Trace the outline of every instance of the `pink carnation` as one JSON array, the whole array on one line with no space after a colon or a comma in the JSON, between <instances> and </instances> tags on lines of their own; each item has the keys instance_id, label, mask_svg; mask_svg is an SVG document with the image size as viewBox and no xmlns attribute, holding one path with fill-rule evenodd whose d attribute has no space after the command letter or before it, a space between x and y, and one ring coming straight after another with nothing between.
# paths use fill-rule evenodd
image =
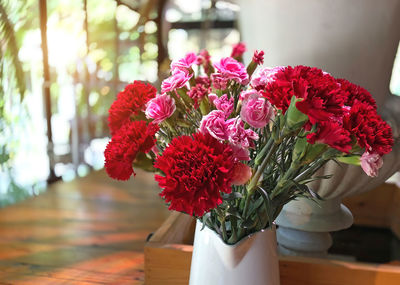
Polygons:
<instances>
[{"instance_id":1,"label":"pink carnation","mask_svg":"<svg viewBox=\"0 0 400 285\"><path fill-rule=\"evenodd\" d=\"M246 122L251 126L255 128L263 128L270 121L274 114L273 108L269 101L262 97L258 94L252 94L248 99L243 102L241 111L240 115L242 120Z\"/></svg>"},{"instance_id":2,"label":"pink carnation","mask_svg":"<svg viewBox=\"0 0 400 285\"><path fill-rule=\"evenodd\" d=\"M210 102L214 104L218 110L220 110L224 112L225 113L225 117L228 118L232 112L233 111L234 99L232 98L228 99L227 95L225 94L220 97L219 97L215 94L209 94L208 98L210 99Z\"/></svg>"},{"instance_id":3,"label":"pink carnation","mask_svg":"<svg viewBox=\"0 0 400 285\"><path fill-rule=\"evenodd\" d=\"M258 51L256 50L253 55L252 61L256 63L258 65L262 65L264 62L264 51Z\"/></svg>"},{"instance_id":4,"label":"pink carnation","mask_svg":"<svg viewBox=\"0 0 400 285\"><path fill-rule=\"evenodd\" d=\"M177 73L175 72L179 71L189 72L189 70L193 64L194 64L197 59L197 57L195 53L187 53L185 57L178 60L172 61L171 66L171 70L172 74Z\"/></svg>"},{"instance_id":5,"label":"pink carnation","mask_svg":"<svg viewBox=\"0 0 400 285\"><path fill-rule=\"evenodd\" d=\"M253 95L261 96L261 95L258 91L254 89L249 89L251 90L242 91L240 94L240 100L244 101L247 100L248 100L249 97Z\"/></svg>"},{"instance_id":6,"label":"pink carnation","mask_svg":"<svg viewBox=\"0 0 400 285\"><path fill-rule=\"evenodd\" d=\"M196 64L198 65L202 65L204 69L204 72L208 74L212 71L210 70L211 64L210 58L211 60L211 58L207 50L201 50L196 60Z\"/></svg>"},{"instance_id":7,"label":"pink carnation","mask_svg":"<svg viewBox=\"0 0 400 285\"><path fill-rule=\"evenodd\" d=\"M145 114L147 118L150 118L154 120L154 123L159 123L170 117L175 111L176 110L175 101L173 98L166 94L164 94L156 97L149 101L146 105L146 109Z\"/></svg>"},{"instance_id":8,"label":"pink carnation","mask_svg":"<svg viewBox=\"0 0 400 285\"><path fill-rule=\"evenodd\" d=\"M229 142L234 146L239 147L244 149L248 149L250 147L254 147L254 140L258 140L259 136L253 130L249 129L245 129L243 121L239 118L235 118L228 120L226 123L226 130L228 137Z\"/></svg>"},{"instance_id":9,"label":"pink carnation","mask_svg":"<svg viewBox=\"0 0 400 285\"><path fill-rule=\"evenodd\" d=\"M203 49L203 51L202 49L197 57L196 62L197 65L203 65L209 63L211 58L207 50Z\"/></svg>"},{"instance_id":10,"label":"pink carnation","mask_svg":"<svg viewBox=\"0 0 400 285\"><path fill-rule=\"evenodd\" d=\"M228 83L228 79L222 75L218 73L214 73L212 74L211 75L211 80L214 88L216 89L225 90L227 87Z\"/></svg>"},{"instance_id":11,"label":"pink carnation","mask_svg":"<svg viewBox=\"0 0 400 285\"><path fill-rule=\"evenodd\" d=\"M222 76L226 79L231 79L243 85L245 85L248 83L249 77L246 70L245 66L241 63L234 59L230 57L225 57L227 58L222 58L219 62L215 63L214 66Z\"/></svg>"},{"instance_id":12,"label":"pink carnation","mask_svg":"<svg viewBox=\"0 0 400 285\"><path fill-rule=\"evenodd\" d=\"M217 110L213 110L215 111L212 111L207 115L203 117L200 123L200 132L204 134L208 133L215 138L219 140L226 140L227 138L225 122L225 114L223 111Z\"/></svg>"},{"instance_id":13,"label":"pink carnation","mask_svg":"<svg viewBox=\"0 0 400 285\"><path fill-rule=\"evenodd\" d=\"M201 84L196 84L196 85L191 87L191 89L187 92L188 96L197 102L206 96L211 90L211 88L209 88Z\"/></svg>"},{"instance_id":14,"label":"pink carnation","mask_svg":"<svg viewBox=\"0 0 400 285\"><path fill-rule=\"evenodd\" d=\"M231 57L241 57L244 53L246 50L246 45L244 43L240 42L240 43L234 45L233 48L231 55Z\"/></svg>"},{"instance_id":15,"label":"pink carnation","mask_svg":"<svg viewBox=\"0 0 400 285\"><path fill-rule=\"evenodd\" d=\"M239 162L235 164L233 171L232 184L235 185L243 185L247 183L250 179L252 175L252 169L247 165Z\"/></svg>"},{"instance_id":16,"label":"pink carnation","mask_svg":"<svg viewBox=\"0 0 400 285\"><path fill-rule=\"evenodd\" d=\"M253 76L251 82L251 86L256 89L259 90L263 90L269 82L275 80L275 74L280 71L284 69L284 67L280 66L272 68L261 68L258 73Z\"/></svg>"},{"instance_id":17,"label":"pink carnation","mask_svg":"<svg viewBox=\"0 0 400 285\"><path fill-rule=\"evenodd\" d=\"M161 85L161 92L163 93L170 92L176 89L182 88L189 80L189 79L194 75L187 72L180 70L176 70L176 72L169 77L164 80Z\"/></svg>"},{"instance_id":18,"label":"pink carnation","mask_svg":"<svg viewBox=\"0 0 400 285\"><path fill-rule=\"evenodd\" d=\"M383 163L382 157L377 153L373 153L365 152L364 153L361 157L361 166L364 171L368 176L372 177L376 177L378 174L378 170L382 167Z\"/></svg>"}]
</instances>

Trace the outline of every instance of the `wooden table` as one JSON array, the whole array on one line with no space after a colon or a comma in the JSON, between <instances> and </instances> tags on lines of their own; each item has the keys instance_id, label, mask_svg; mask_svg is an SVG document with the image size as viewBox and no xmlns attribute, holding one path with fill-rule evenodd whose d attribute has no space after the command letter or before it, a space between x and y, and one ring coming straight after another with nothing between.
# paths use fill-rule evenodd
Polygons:
<instances>
[{"instance_id":1,"label":"wooden table","mask_svg":"<svg viewBox=\"0 0 400 285\"><path fill-rule=\"evenodd\" d=\"M62 182L51 185L47 192L24 202L0 209L0 284L143 284L144 277L143 268L144 258L143 249L147 236L158 228L169 214L158 195L159 191L153 179L153 175L139 171L137 176L128 182L112 181L102 170L68 183Z\"/></svg>"}]
</instances>

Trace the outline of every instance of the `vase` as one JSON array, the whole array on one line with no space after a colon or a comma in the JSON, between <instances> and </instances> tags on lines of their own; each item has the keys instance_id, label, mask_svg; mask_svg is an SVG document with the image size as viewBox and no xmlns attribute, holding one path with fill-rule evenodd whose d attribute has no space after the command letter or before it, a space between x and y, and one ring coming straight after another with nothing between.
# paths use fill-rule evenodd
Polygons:
<instances>
[{"instance_id":1,"label":"vase","mask_svg":"<svg viewBox=\"0 0 400 285\"><path fill-rule=\"evenodd\" d=\"M190 274L189 285L223 285L227 284L231 285L240 284L265 285L276 285L280 284L279 277L279 264L277 252L276 231L274 226L246 237L234 245L229 245L223 242L221 238L213 231L207 227L203 228L203 224L197 220L194 242Z\"/></svg>"}]
</instances>

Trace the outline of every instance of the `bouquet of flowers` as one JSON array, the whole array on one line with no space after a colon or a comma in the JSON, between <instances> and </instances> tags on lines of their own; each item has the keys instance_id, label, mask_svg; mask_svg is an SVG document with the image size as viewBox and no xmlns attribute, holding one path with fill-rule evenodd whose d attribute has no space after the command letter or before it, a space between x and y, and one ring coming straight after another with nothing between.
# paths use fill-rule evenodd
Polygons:
<instances>
[{"instance_id":1,"label":"bouquet of flowers","mask_svg":"<svg viewBox=\"0 0 400 285\"><path fill-rule=\"evenodd\" d=\"M171 63L171 76L162 82L160 95L154 86L136 80L120 92L109 110L109 125L112 137L105 151L105 168L110 177L125 181L135 174L133 167L139 167L156 172L155 179L162 190L160 194L171 210L183 212L201 219L204 225L215 231L227 244L235 244L246 236L271 226L284 204L298 197L320 198L307 187L308 183L316 179L326 179L330 176L316 177L312 175L329 160L360 165L369 176L375 176L382 165L382 156L391 151L393 141L391 128L377 113L375 101L367 90L344 79L337 79L320 69L306 66L281 66L272 68L258 67L263 64L264 51L255 51L250 63L246 68L242 62L242 56L246 48L242 43L233 48L231 56L212 62L209 54L205 49L197 55L193 52Z\"/></svg>"}]
</instances>

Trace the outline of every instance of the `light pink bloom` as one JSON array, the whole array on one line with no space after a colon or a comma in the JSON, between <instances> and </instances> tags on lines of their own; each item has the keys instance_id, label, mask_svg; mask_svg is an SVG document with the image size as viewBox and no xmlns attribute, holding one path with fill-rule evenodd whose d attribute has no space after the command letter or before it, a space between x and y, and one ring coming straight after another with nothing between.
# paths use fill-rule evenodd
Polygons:
<instances>
[{"instance_id":1,"label":"light pink bloom","mask_svg":"<svg viewBox=\"0 0 400 285\"><path fill-rule=\"evenodd\" d=\"M161 85L161 92L163 93L170 92L176 89L182 88L189 80L193 75L181 70L177 70L176 72L169 77L164 80Z\"/></svg>"},{"instance_id":2,"label":"light pink bloom","mask_svg":"<svg viewBox=\"0 0 400 285\"><path fill-rule=\"evenodd\" d=\"M250 179L252 175L252 169L247 165L243 163L239 162L237 162L233 170L232 184L235 185L243 185L247 183Z\"/></svg>"},{"instance_id":3,"label":"light pink bloom","mask_svg":"<svg viewBox=\"0 0 400 285\"><path fill-rule=\"evenodd\" d=\"M257 95L261 96L258 91L254 89L249 89L251 90L242 91L240 94L240 100L245 101L246 99L247 101L249 97L253 95Z\"/></svg>"},{"instance_id":4,"label":"light pink bloom","mask_svg":"<svg viewBox=\"0 0 400 285\"><path fill-rule=\"evenodd\" d=\"M254 147L254 140L258 140L259 136L253 130L249 129L245 129L243 121L239 118L232 118L234 119L229 119L226 123L226 134L227 132L229 142L234 146L242 148L247 149L250 147Z\"/></svg>"},{"instance_id":5,"label":"light pink bloom","mask_svg":"<svg viewBox=\"0 0 400 285\"><path fill-rule=\"evenodd\" d=\"M197 59L197 57L195 53L187 53L185 57L178 60L172 61L171 66L171 70L172 74L173 74L180 70L180 71L189 72L189 70L193 64L194 64Z\"/></svg>"},{"instance_id":6,"label":"light pink bloom","mask_svg":"<svg viewBox=\"0 0 400 285\"><path fill-rule=\"evenodd\" d=\"M176 110L175 101L173 98L166 94L164 94L156 97L152 99L146 104L146 108L145 113L146 117L150 119L153 119L155 123L159 123L170 117L175 111Z\"/></svg>"},{"instance_id":7,"label":"light pink bloom","mask_svg":"<svg viewBox=\"0 0 400 285\"><path fill-rule=\"evenodd\" d=\"M225 117L225 113L223 111L217 110L213 110L215 111L212 111L207 115L203 117L200 123L200 126L199 130L204 134L208 133L215 138L219 140L226 140L227 138Z\"/></svg>"},{"instance_id":8,"label":"light pink bloom","mask_svg":"<svg viewBox=\"0 0 400 285\"><path fill-rule=\"evenodd\" d=\"M375 153L364 152L362 156L361 157L361 166L364 171L367 175L371 177L375 177L378 175L378 171L383 165L383 161L382 157L379 154Z\"/></svg>"},{"instance_id":9,"label":"light pink bloom","mask_svg":"<svg viewBox=\"0 0 400 285\"><path fill-rule=\"evenodd\" d=\"M231 52L231 57L241 57L244 53L246 50L246 45L243 43L242 42L235 44L233 47L232 54Z\"/></svg>"},{"instance_id":10,"label":"light pink bloom","mask_svg":"<svg viewBox=\"0 0 400 285\"><path fill-rule=\"evenodd\" d=\"M270 82L274 81L276 79L275 76L276 73L285 68L282 66L277 66L279 67L269 68L261 68L258 72L258 73L253 76L251 82L251 86L256 89L259 90L265 89L266 85Z\"/></svg>"},{"instance_id":11,"label":"light pink bloom","mask_svg":"<svg viewBox=\"0 0 400 285\"><path fill-rule=\"evenodd\" d=\"M225 114L225 118L228 118L231 113L232 113L234 105L234 99L232 98L228 99L227 94L225 94L220 97L216 96L218 95L213 94L209 94L209 96L210 102L214 104L218 110L220 110L224 112Z\"/></svg>"},{"instance_id":12,"label":"light pink bloom","mask_svg":"<svg viewBox=\"0 0 400 285\"><path fill-rule=\"evenodd\" d=\"M214 88L217 89L224 90L227 88L228 80L230 79L228 79L222 75L218 73L215 73L211 74L211 80Z\"/></svg>"},{"instance_id":13,"label":"light pink bloom","mask_svg":"<svg viewBox=\"0 0 400 285\"><path fill-rule=\"evenodd\" d=\"M262 128L267 125L273 116L274 112L273 108L269 101L262 97L258 94L252 94L247 100L243 101L240 115L242 120L248 123L251 127L258 128Z\"/></svg>"},{"instance_id":14,"label":"light pink bloom","mask_svg":"<svg viewBox=\"0 0 400 285\"><path fill-rule=\"evenodd\" d=\"M215 93L210 93L209 95L208 93L208 98L210 103L213 104L215 103L213 102L219 98Z\"/></svg>"},{"instance_id":15,"label":"light pink bloom","mask_svg":"<svg viewBox=\"0 0 400 285\"><path fill-rule=\"evenodd\" d=\"M222 76L226 79L231 79L243 85L245 85L248 83L249 79L245 66L241 63L234 59L230 57L225 57L227 58L222 58L219 62L215 63L214 66Z\"/></svg>"}]
</instances>

